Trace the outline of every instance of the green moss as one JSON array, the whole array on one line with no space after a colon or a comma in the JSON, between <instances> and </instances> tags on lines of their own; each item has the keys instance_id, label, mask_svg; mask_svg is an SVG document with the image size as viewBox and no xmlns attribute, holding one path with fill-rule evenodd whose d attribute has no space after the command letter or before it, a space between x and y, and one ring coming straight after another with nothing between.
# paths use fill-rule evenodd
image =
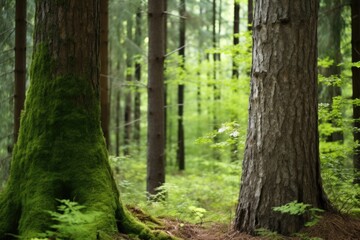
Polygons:
<instances>
[{"instance_id":1,"label":"green moss","mask_svg":"<svg viewBox=\"0 0 360 240\"><path fill-rule=\"evenodd\" d=\"M18 142L15 146L10 177L6 187L0 196L0 239L6 239L7 233L17 234L26 239L34 237L47 230L53 224L47 211L56 211L57 203L54 199L69 199L85 206L90 211L102 212L97 218L96 225L90 225L86 234L86 239L106 239L107 234L112 234L119 230L124 233L132 233L137 235L142 239L169 239L152 232L144 225L135 220L123 207L119 200L119 194L111 172L105 143L100 126L100 117L99 101L96 91L86 78L69 74L61 76L55 76L56 62L51 59L45 45L38 45L34 55L31 71L31 84L29 88L22 118Z\"/></svg>"}]
</instances>

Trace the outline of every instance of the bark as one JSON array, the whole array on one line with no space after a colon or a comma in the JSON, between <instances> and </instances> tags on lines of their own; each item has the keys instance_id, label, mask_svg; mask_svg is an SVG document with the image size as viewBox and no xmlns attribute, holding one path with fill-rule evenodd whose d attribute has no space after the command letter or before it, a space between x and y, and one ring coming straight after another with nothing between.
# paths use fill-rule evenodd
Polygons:
<instances>
[{"instance_id":1,"label":"bark","mask_svg":"<svg viewBox=\"0 0 360 240\"><path fill-rule=\"evenodd\" d=\"M153 195L157 193L157 188L161 186L165 181L165 171L164 150L165 142L164 99L164 51L164 28L158 26L164 26L164 0L149 0L148 5L149 44L148 63L148 136L147 165L147 191L149 195Z\"/></svg>"},{"instance_id":2,"label":"bark","mask_svg":"<svg viewBox=\"0 0 360 240\"><path fill-rule=\"evenodd\" d=\"M108 24L108 0L101 0L100 3L100 60L101 64L100 73L100 84L101 106L101 126L106 143L108 148L110 147L109 128L110 115L109 98L108 68Z\"/></svg>"},{"instance_id":3,"label":"bark","mask_svg":"<svg viewBox=\"0 0 360 240\"><path fill-rule=\"evenodd\" d=\"M124 126L124 155L128 155L130 154L130 150L132 126L132 88L130 87L129 86L127 90L126 88L125 101ZM132 81L132 77L133 55L132 50L129 46L131 45L129 44L128 44L126 60L126 81L127 85L131 86ZM133 40L132 27L132 14L127 21L127 42L129 43Z\"/></svg>"},{"instance_id":4,"label":"bark","mask_svg":"<svg viewBox=\"0 0 360 240\"><path fill-rule=\"evenodd\" d=\"M360 2L353 0L351 6L352 31L352 62L360 62L360 22L359 24L360 18ZM352 67L352 81L353 95L353 99L360 99L360 68ZM355 130L353 134L354 136L354 141L359 142L360 144L360 106L353 105L353 110L354 128ZM360 147L356 147L354 151L354 157L353 162L356 175L357 174L354 180L354 183L360 184Z\"/></svg>"},{"instance_id":5,"label":"bark","mask_svg":"<svg viewBox=\"0 0 360 240\"><path fill-rule=\"evenodd\" d=\"M139 153L140 151L140 147L141 133L140 129L141 123L140 119L141 115L141 109L140 111L141 103L141 96L139 87L137 85L135 93L134 106L134 142L135 140L137 147ZM142 27L141 29L142 21L142 17L141 8L139 7L136 14L135 40L135 44L141 49L142 49ZM135 79L139 84L141 81L141 65L140 60L137 60L135 64Z\"/></svg>"},{"instance_id":6,"label":"bark","mask_svg":"<svg viewBox=\"0 0 360 240\"><path fill-rule=\"evenodd\" d=\"M242 231L253 233L256 228L264 228L284 234L296 232L302 227L305 220L303 216L296 216L284 215L272 211L272 207L279 206L295 200L310 204L314 207L328 209L330 206L322 188L320 172L317 109L317 20L318 3L316 0L271 2L263 0L258 0L255 5L255 13L253 31L253 60L248 129L243 165L242 183L239 198L235 222L235 229Z\"/></svg>"},{"instance_id":7,"label":"bark","mask_svg":"<svg viewBox=\"0 0 360 240\"><path fill-rule=\"evenodd\" d=\"M177 151L177 159L178 167L180 171L185 170L185 149L184 126L183 120L184 110L184 89L185 87L183 83L178 85L178 135L177 144L178 142ZM185 21L186 11L186 4L185 0L181 0L180 2L179 15L184 18L180 18L179 37L179 55L181 58L181 67L183 72L183 76L185 76L185 49L186 25Z\"/></svg>"},{"instance_id":8,"label":"bark","mask_svg":"<svg viewBox=\"0 0 360 240\"><path fill-rule=\"evenodd\" d=\"M26 86L26 24L26 13L27 7L26 0L16 0L15 23L15 77L14 107L14 144L17 141L20 124L21 111L22 111L24 107Z\"/></svg>"},{"instance_id":9,"label":"bark","mask_svg":"<svg viewBox=\"0 0 360 240\"><path fill-rule=\"evenodd\" d=\"M70 199L86 206L86 212L97 211L98 215L95 223L84 226L87 230L80 233L83 239L107 239L118 230L122 232L137 235L142 239L164 239L169 238L163 234L158 237L145 226L135 220L123 207L119 200L119 195L108 160L108 155L100 123L99 48L100 41L99 30L100 1L94 0L49 1L45 0L37 0L36 7L33 59L31 69L31 81L20 126L19 137L14 149L10 178L0 196L0 239L13 239L15 234L24 239L34 238L48 230L53 223L47 211L56 211L57 203L56 199Z\"/></svg>"}]
</instances>

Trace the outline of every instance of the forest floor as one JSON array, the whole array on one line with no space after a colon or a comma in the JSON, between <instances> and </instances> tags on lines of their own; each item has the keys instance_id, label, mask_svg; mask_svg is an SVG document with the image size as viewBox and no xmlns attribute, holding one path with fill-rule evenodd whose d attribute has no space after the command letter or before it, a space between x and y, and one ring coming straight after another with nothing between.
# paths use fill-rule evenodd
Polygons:
<instances>
[{"instance_id":1,"label":"forest floor","mask_svg":"<svg viewBox=\"0 0 360 240\"><path fill-rule=\"evenodd\" d=\"M274 239L278 240L282 239L287 240L310 240L311 238L315 239L332 240L360 240L360 219L356 219L345 216L326 213L322 218L319 223L312 227L305 228L300 232L299 237L285 237L268 231L268 237L260 236L253 236L243 233L233 231L230 225L215 223L204 226L185 223L170 219L165 218L161 220L164 224L165 228L164 230L170 234L177 237L188 240L249 240Z\"/></svg>"},{"instance_id":2,"label":"forest floor","mask_svg":"<svg viewBox=\"0 0 360 240\"><path fill-rule=\"evenodd\" d=\"M274 240L360 240L360 218L354 218L344 215L325 213L320 220L315 226L305 228L298 233L296 237L286 237L270 231L263 233L263 236L253 236L235 231L233 231L232 226L228 224L215 223L197 224L188 223L172 218L165 217L157 220L146 214L138 208L130 207L129 209L138 219L146 224L156 225L161 224L160 228L154 228L164 231L170 235L186 240L263 240L267 239ZM122 235L119 239L128 239L127 236Z\"/></svg>"}]
</instances>

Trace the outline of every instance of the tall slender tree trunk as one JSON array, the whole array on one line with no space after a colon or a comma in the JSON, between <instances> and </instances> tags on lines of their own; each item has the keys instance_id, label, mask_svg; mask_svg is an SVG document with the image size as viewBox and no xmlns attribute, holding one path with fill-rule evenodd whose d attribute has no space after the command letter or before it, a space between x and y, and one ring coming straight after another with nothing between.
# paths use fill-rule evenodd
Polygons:
<instances>
[{"instance_id":1,"label":"tall slender tree trunk","mask_svg":"<svg viewBox=\"0 0 360 240\"><path fill-rule=\"evenodd\" d=\"M184 127L183 119L184 111L184 87L185 89L184 83L178 84L178 138L177 157L177 161L179 170L185 170L185 148ZM186 27L186 4L185 0L180 0L179 15L180 15L179 40L179 55L181 58L181 67L183 72L182 76L185 77L185 61Z\"/></svg>"},{"instance_id":2,"label":"tall slender tree trunk","mask_svg":"<svg viewBox=\"0 0 360 240\"><path fill-rule=\"evenodd\" d=\"M108 68L108 24L108 0L101 0L100 3L100 60L101 64L100 73L100 86L101 92L100 90L101 102L101 125L108 150L110 146L109 127L110 118L109 97L109 91Z\"/></svg>"},{"instance_id":3,"label":"tall slender tree trunk","mask_svg":"<svg viewBox=\"0 0 360 240\"><path fill-rule=\"evenodd\" d=\"M164 159L165 149L165 135L164 86L164 63L165 57L164 40L164 27L164 0L149 0L148 5L149 44L148 63L148 140L147 163L147 191L150 196L158 193L157 188L161 186L165 181L165 163Z\"/></svg>"},{"instance_id":4,"label":"tall slender tree trunk","mask_svg":"<svg viewBox=\"0 0 360 240\"><path fill-rule=\"evenodd\" d=\"M130 150L132 126L132 87L128 87L126 90L125 98L125 102L124 125L124 155L128 155L130 154ZM131 86L132 80L133 53L130 47L127 48L126 65L126 81L127 85ZM132 17L131 15L127 21L127 42L129 43L133 40L132 27L133 26L132 21ZM127 45L130 46L130 44Z\"/></svg>"},{"instance_id":5,"label":"tall slender tree trunk","mask_svg":"<svg viewBox=\"0 0 360 240\"><path fill-rule=\"evenodd\" d=\"M233 44L235 48L236 50L236 48L239 43L239 38L240 10L240 4L238 0L234 0L234 11L233 40ZM232 137L232 142L230 150L231 150L231 161L236 161L239 159L238 152L238 137ZM238 82L239 74L239 67L237 63L235 58L238 53L235 49L233 53L232 72L232 80ZM237 115L236 113L232 112L231 121L236 121ZM234 91L235 95L237 93L236 86Z\"/></svg>"},{"instance_id":6,"label":"tall slender tree trunk","mask_svg":"<svg viewBox=\"0 0 360 240\"><path fill-rule=\"evenodd\" d=\"M248 31L251 31L252 30L253 18L253 0L248 0Z\"/></svg>"},{"instance_id":7,"label":"tall slender tree trunk","mask_svg":"<svg viewBox=\"0 0 360 240\"><path fill-rule=\"evenodd\" d=\"M342 22L341 11L342 13L341 2L343 0L325 0L325 10L329 12L323 17L324 23L328 33L328 36L324 43L325 47L322 52L334 62L330 67L323 69L322 73L326 77L335 76L340 77L341 69L339 65L342 61L341 48L341 38ZM323 86L323 90L319 98L324 102L329 104L332 109L333 102L333 98L341 95L342 91L340 86L333 85L329 86ZM342 129L338 131L334 132L326 139L330 142L339 141L343 142L344 138ZM336 128L336 121L330 121Z\"/></svg>"},{"instance_id":8,"label":"tall slender tree trunk","mask_svg":"<svg viewBox=\"0 0 360 240\"><path fill-rule=\"evenodd\" d=\"M26 0L16 0L15 23L15 76L14 111L14 136L13 140L15 144L17 141L20 124L21 111L22 111L24 107L26 86L26 24L26 16L27 4Z\"/></svg>"},{"instance_id":9,"label":"tall slender tree trunk","mask_svg":"<svg viewBox=\"0 0 360 240\"><path fill-rule=\"evenodd\" d=\"M164 157L165 167L167 163L167 152L170 152L172 144L171 140L172 140L171 136L172 136L171 132L172 128L171 125L172 121L169 121L169 127L168 124L168 85L166 82L166 77L164 74L164 129L164 134L165 138L164 145ZM163 0L164 8L164 12L167 14L164 14L163 30L164 32L164 43L163 41L164 47L164 54L166 57L167 49L167 38L168 34L167 25L168 15L167 11L168 7L168 0ZM164 70L163 70L165 73L165 68L166 66L164 64ZM169 139L169 144L168 142Z\"/></svg>"},{"instance_id":10,"label":"tall slender tree trunk","mask_svg":"<svg viewBox=\"0 0 360 240\"><path fill-rule=\"evenodd\" d=\"M86 207L86 213L97 212L96 221L85 225L77 233L77 239L110 239L110 236L119 231L136 235L141 239L171 239L163 234L154 233L138 222L128 213L119 200L119 193L108 160L108 154L100 123L99 48L100 40L99 26L100 0L87 0L59 1L37 0L36 7L33 60L31 70L31 81L20 126L19 137L14 149L10 178L5 188L0 194L0 239L14 239L14 234L24 239L35 238L49 230L54 223L48 211L56 211L59 204L55 199L71 199Z\"/></svg>"},{"instance_id":11,"label":"tall slender tree trunk","mask_svg":"<svg viewBox=\"0 0 360 240\"><path fill-rule=\"evenodd\" d=\"M352 34L352 62L360 62L360 1L353 0L351 4ZM360 99L360 68L352 67L352 77L353 95L353 99ZM353 134L354 136L354 140L360 144L360 106L353 105L353 112L354 126L355 130ZM354 180L355 183L360 184L360 145L354 149L354 158L353 160L356 176Z\"/></svg>"},{"instance_id":12,"label":"tall slender tree trunk","mask_svg":"<svg viewBox=\"0 0 360 240\"><path fill-rule=\"evenodd\" d=\"M317 22L318 0L303 0L300 7L297 1L277 1L257 0L255 6L255 12L253 32L253 59L248 129L243 165L242 181L235 221L235 229L242 231L253 233L256 228L264 228L284 234L296 232L302 227L306 217L300 216L284 215L273 211L272 208L295 200L306 203L318 208L326 209L330 207L322 188L320 169L317 111Z\"/></svg>"},{"instance_id":13,"label":"tall slender tree trunk","mask_svg":"<svg viewBox=\"0 0 360 240\"><path fill-rule=\"evenodd\" d=\"M116 140L115 147L115 153L118 158L120 155L120 116L121 110L120 97L121 95L120 90L117 90L116 95L116 107L115 114L116 112L115 121L115 142Z\"/></svg>"},{"instance_id":14,"label":"tall slender tree trunk","mask_svg":"<svg viewBox=\"0 0 360 240\"><path fill-rule=\"evenodd\" d=\"M140 119L141 117L141 96L140 91L139 84L141 81L141 64L140 59L137 59L135 63L135 79L137 83L135 91L134 106L134 140L136 143L138 152L140 152L141 136L141 129L140 131L141 123ZM135 29L135 42L136 46L140 49L142 49L142 18L141 7L139 7L136 14Z\"/></svg>"}]
</instances>

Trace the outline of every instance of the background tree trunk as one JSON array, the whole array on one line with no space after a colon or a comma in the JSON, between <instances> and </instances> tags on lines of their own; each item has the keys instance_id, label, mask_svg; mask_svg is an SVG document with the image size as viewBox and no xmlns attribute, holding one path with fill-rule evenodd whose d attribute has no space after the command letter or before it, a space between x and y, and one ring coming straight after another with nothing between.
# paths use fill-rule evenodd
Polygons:
<instances>
[{"instance_id":1,"label":"background tree trunk","mask_svg":"<svg viewBox=\"0 0 360 240\"><path fill-rule=\"evenodd\" d=\"M161 186L165 181L165 163L164 159L165 149L164 150L165 140L164 97L164 45L164 28L158 26L164 26L164 0L149 0L148 5L149 42L148 65L148 136L147 169L147 191L149 195L153 195L157 193L157 188Z\"/></svg>"},{"instance_id":2,"label":"background tree trunk","mask_svg":"<svg viewBox=\"0 0 360 240\"><path fill-rule=\"evenodd\" d=\"M26 24L26 13L27 7L26 0L16 0L15 25L15 79L14 107L14 138L13 140L15 144L17 141L20 124L21 111L22 111L24 107L26 86Z\"/></svg>"},{"instance_id":3,"label":"background tree trunk","mask_svg":"<svg viewBox=\"0 0 360 240\"><path fill-rule=\"evenodd\" d=\"M359 62L360 60L360 1L353 0L351 6L352 31L352 62ZM352 67L352 79L353 95L353 99L360 99L360 68ZM353 105L353 112L354 126L355 130L353 134L354 136L354 141L360 142L360 106ZM354 180L355 183L360 184L360 147L355 147L354 159L353 161L356 174L357 174Z\"/></svg>"},{"instance_id":4,"label":"background tree trunk","mask_svg":"<svg viewBox=\"0 0 360 240\"><path fill-rule=\"evenodd\" d=\"M126 82L128 86L128 87L125 91L125 100L124 127L124 155L129 155L130 153L131 138L132 126L132 89L131 85L132 81L132 77L133 55L132 50L129 46L127 49L126 64ZM133 28L133 24L132 15L128 17L127 24L127 34L126 41L128 46L132 45L133 36L132 32Z\"/></svg>"},{"instance_id":5,"label":"background tree trunk","mask_svg":"<svg viewBox=\"0 0 360 240\"><path fill-rule=\"evenodd\" d=\"M252 30L253 18L253 0L248 0L248 31L251 31Z\"/></svg>"},{"instance_id":6,"label":"background tree trunk","mask_svg":"<svg viewBox=\"0 0 360 240\"><path fill-rule=\"evenodd\" d=\"M177 150L177 159L178 167L180 171L185 170L185 149L184 126L183 120L184 110L184 87L185 89L184 83L178 84L178 137L177 141L178 145ZM186 4L185 0L181 0L179 10L180 19L179 36L179 55L181 58L181 67L183 72L182 76L185 77L185 60L186 28Z\"/></svg>"},{"instance_id":7,"label":"background tree trunk","mask_svg":"<svg viewBox=\"0 0 360 240\"><path fill-rule=\"evenodd\" d=\"M101 65L100 74L100 86L101 92L100 90L101 102L101 127L103 131L104 137L108 148L110 147L109 128L110 113L109 102L109 93L108 70L108 31L109 33L108 26L108 0L101 0L100 3L100 61Z\"/></svg>"},{"instance_id":8,"label":"background tree trunk","mask_svg":"<svg viewBox=\"0 0 360 240\"><path fill-rule=\"evenodd\" d=\"M253 233L256 228L264 228L284 234L296 232L302 227L305 219L301 216L282 215L273 211L272 207L279 206L295 200L310 204L314 207L327 209L329 206L322 188L320 169L318 135L317 108L317 16L318 2L314 0L302 1L300 7L296 1L270 2L263 0L258 0L255 5L255 13L253 31L253 60L249 114L248 131L243 166L242 182L234 227L238 230Z\"/></svg>"},{"instance_id":9,"label":"background tree trunk","mask_svg":"<svg viewBox=\"0 0 360 240\"><path fill-rule=\"evenodd\" d=\"M141 109L140 111L141 103L141 97L139 85L136 86L136 87L134 102L134 140L136 143L138 152L141 152L140 151L141 129L140 131L141 123L140 119L141 117ZM142 48L142 18L141 7L139 7L136 14L135 31L135 42L136 46L140 49ZM137 84L140 84L141 80L141 62L140 57L136 60L135 65L135 79L137 82Z\"/></svg>"}]
</instances>

